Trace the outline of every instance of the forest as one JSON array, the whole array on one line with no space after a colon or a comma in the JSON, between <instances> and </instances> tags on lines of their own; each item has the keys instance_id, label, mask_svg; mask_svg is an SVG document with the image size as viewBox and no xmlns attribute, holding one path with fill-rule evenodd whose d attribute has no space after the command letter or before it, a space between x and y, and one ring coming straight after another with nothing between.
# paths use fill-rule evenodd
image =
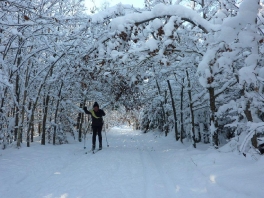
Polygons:
<instances>
[{"instance_id":1,"label":"forest","mask_svg":"<svg viewBox=\"0 0 264 198\"><path fill-rule=\"evenodd\" d=\"M144 133L149 133L153 130L158 130L165 136L172 132L176 141L182 142L189 141L195 149L198 144L206 144L216 149L232 142L233 148L244 154L257 149L260 153L264 152L264 6L262 0L184 0L175 2L171 0L145 0L145 8L136 8L130 5L119 4L115 6L101 8L93 7L88 15L83 0L0 0L0 148L5 149L12 147L20 148L23 143L28 147L34 142L34 137L39 136L41 145L50 144L58 145L68 143L67 137L71 136L81 142L91 122L89 117L84 114L83 107L92 105L96 100L109 116L105 121L107 129L121 123L125 123Z\"/></svg>"}]
</instances>

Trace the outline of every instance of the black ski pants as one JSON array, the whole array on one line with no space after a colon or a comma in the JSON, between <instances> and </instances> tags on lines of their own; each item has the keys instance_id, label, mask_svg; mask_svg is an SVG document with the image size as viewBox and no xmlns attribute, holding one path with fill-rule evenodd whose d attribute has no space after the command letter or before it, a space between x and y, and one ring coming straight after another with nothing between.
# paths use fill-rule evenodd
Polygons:
<instances>
[{"instance_id":1,"label":"black ski pants","mask_svg":"<svg viewBox=\"0 0 264 198\"><path fill-rule=\"evenodd\" d=\"M99 145L102 145L102 126L92 126L93 131L92 142L92 143L95 147L96 143L96 135L98 135Z\"/></svg>"}]
</instances>

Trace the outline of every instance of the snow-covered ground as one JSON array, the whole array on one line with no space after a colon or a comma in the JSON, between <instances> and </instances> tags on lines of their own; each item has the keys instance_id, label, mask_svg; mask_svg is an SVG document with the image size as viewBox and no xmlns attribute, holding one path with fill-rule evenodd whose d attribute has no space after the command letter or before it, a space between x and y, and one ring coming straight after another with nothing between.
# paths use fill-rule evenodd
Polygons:
<instances>
[{"instance_id":1,"label":"snow-covered ground","mask_svg":"<svg viewBox=\"0 0 264 198\"><path fill-rule=\"evenodd\" d=\"M72 140L68 145L55 146L51 145L41 146L37 141L29 148L24 147L18 150L14 148L0 151L0 198L53 198L57 197L64 198L159 198L187 197L204 198L242 198L246 197L257 198L264 197L264 158L262 157L257 160L232 153L221 153L212 149L202 149L200 144L197 149L175 142L173 134L163 138L158 132L145 134L123 127L111 129L107 134L110 147L106 147L104 135L104 149L95 154L89 153L85 155L84 144ZM91 137L89 133L86 147L91 148Z\"/></svg>"}]
</instances>

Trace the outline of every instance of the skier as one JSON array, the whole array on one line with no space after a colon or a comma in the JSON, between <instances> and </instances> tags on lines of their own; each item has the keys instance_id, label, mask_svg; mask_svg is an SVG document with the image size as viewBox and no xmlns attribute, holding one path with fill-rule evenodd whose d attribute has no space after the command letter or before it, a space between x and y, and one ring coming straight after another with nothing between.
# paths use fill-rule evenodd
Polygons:
<instances>
[{"instance_id":1,"label":"skier","mask_svg":"<svg viewBox=\"0 0 264 198\"><path fill-rule=\"evenodd\" d=\"M98 133L99 145L99 150L103 149L102 148L102 132L103 120L102 116L105 116L105 112L101 109L99 109L99 104L96 102L95 102L92 110L88 111L86 106L84 106L83 110L84 110L86 114L90 114L92 117L92 127L93 131L92 144L92 150L95 150L96 144L96 136Z\"/></svg>"}]
</instances>

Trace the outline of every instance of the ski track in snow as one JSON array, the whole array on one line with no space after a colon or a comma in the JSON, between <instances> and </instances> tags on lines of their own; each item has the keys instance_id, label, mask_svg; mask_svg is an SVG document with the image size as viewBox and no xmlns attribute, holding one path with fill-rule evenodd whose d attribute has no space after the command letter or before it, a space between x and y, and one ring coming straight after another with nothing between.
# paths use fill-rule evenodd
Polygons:
<instances>
[{"instance_id":1,"label":"ski track in snow","mask_svg":"<svg viewBox=\"0 0 264 198\"><path fill-rule=\"evenodd\" d=\"M242 198L251 197L255 198L262 197L264 181L263 161L261 157L258 163L233 153L224 154L211 150L192 149L174 141L173 133L168 137L160 136L160 133L156 132L146 134L126 128L114 128L107 134L110 146L94 154L90 153L86 154L91 145L91 134L85 144L88 149L83 150L84 144L72 140L68 145L55 146L51 145L42 146L37 142L32 144L31 148L24 147L18 150L11 148L0 152L0 198L6 198L74 198L136 198L169 198L184 197L207 198L237 197Z\"/></svg>"}]
</instances>

